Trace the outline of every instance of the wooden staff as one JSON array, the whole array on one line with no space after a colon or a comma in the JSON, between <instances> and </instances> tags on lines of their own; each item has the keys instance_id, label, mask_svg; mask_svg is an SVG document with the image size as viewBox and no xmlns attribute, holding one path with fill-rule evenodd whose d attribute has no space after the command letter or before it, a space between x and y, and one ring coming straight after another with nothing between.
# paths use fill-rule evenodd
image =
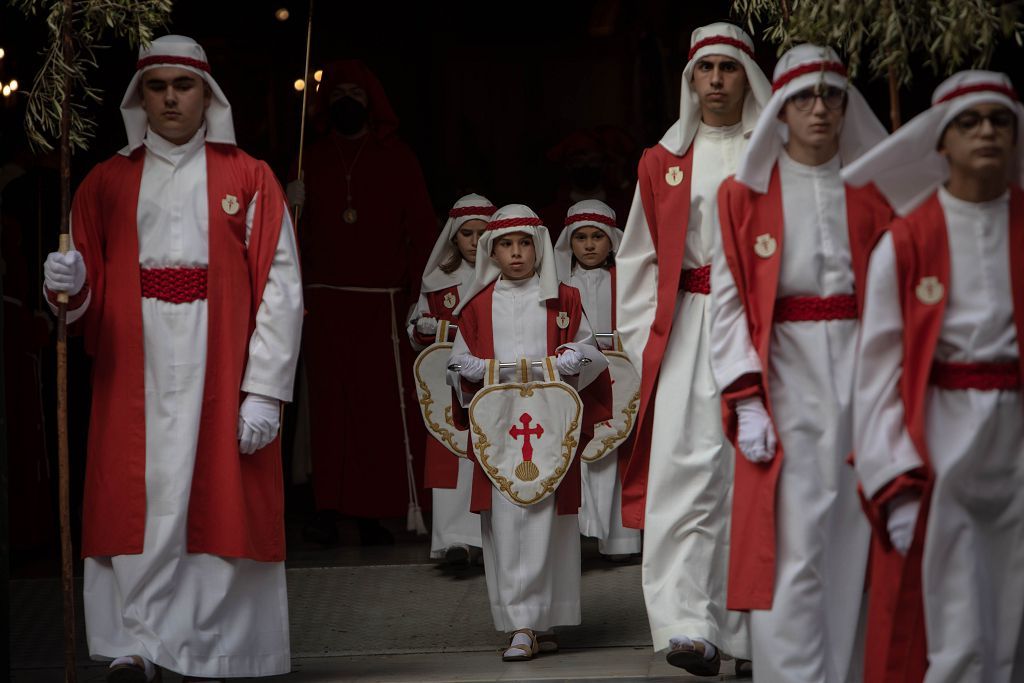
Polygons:
<instances>
[{"instance_id":1,"label":"wooden staff","mask_svg":"<svg viewBox=\"0 0 1024 683\"><path fill-rule=\"evenodd\" d=\"M75 631L76 625L70 514L68 433L67 356L67 293L60 293L58 297L57 354L57 404L60 530L62 563L61 572L63 599L65 683L76 683L76 664ZM61 105L60 178L61 211L59 251L65 253L71 249L69 223L70 201L70 161L71 77L66 68L63 77L64 96ZM63 0L64 13L61 31L64 65L70 64L74 58L72 35L72 0Z\"/></svg>"},{"instance_id":2,"label":"wooden staff","mask_svg":"<svg viewBox=\"0 0 1024 683\"><path fill-rule=\"evenodd\" d=\"M306 121L307 94L311 86L309 77L312 29L313 25L313 10L314 0L310 0L307 22L307 34L303 82L300 130L300 137L298 157L298 170L297 177L298 181L303 181L303 169L302 165L304 145L304 137ZM293 208L294 222L297 227L302 208L302 204L295 204Z\"/></svg>"},{"instance_id":3,"label":"wooden staff","mask_svg":"<svg viewBox=\"0 0 1024 683\"><path fill-rule=\"evenodd\" d=\"M892 132L894 132L901 127L901 111L898 82L895 67L890 65L888 71L889 98L890 100L890 116Z\"/></svg>"}]
</instances>

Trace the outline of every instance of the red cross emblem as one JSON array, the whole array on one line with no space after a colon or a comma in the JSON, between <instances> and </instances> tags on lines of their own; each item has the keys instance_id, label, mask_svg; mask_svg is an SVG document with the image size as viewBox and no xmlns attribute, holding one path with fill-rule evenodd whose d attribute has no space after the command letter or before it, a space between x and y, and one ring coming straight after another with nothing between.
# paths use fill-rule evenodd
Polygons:
<instances>
[{"instance_id":1,"label":"red cross emblem","mask_svg":"<svg viewBox=\"0 0 1024 683\"><path fill-rule=\"evenodd\" d=\"M544 432L543 428L539 423L534 427L530 427L530 423L534 418L525 412L518 418L523 428L513 425L508 432L513 439L517 439L522 436L524 442L522 448L522 453L524 461L531 461L533 453L533 446L531 442L531 436L535 436L539 438Z\"/></svg>"},{"instance_id":2,"label":"red cross emblem","mask_svg":"<svg viewBox=\"0 0 1024 683\"><path fill-rule=\"evenodd\" d=\"M518 419L522 427L513 425L508 432L513 439L523 438L522 454L523 460L515 469L516 474L522 481L531 481L539 477L539 468L532 462L533 448L531 441L531 435L540 438L544 431L542 426L538 423L535 427L529 427L533 417L528 413L524 412Z\"/></svg>"}]
</instances>

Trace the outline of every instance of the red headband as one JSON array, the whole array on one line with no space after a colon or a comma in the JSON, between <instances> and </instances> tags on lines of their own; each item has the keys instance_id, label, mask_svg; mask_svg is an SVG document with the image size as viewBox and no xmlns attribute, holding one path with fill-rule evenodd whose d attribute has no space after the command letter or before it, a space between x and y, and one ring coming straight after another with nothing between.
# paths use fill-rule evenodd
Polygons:
<instances>
[{"instance_id":1,"label":"red headband","mask_svg":"<svg viewBox=\"0 0 1024 683\"><path fill-rule=\"evenodd\" d=\"M688 61L693 59L698 50L709 45L720 44L728 45L736 48L742 51L752 58L754 57L753 49L748 44L741 40L725 36L710 36L699 41L693 45L690 49L688 57Z\"/></svg>"},{"instance_id":2,"label":"red headband","mask_svg":"<svg viewBox=\"0 0 1024 683\"><path fill-rule=\"evenodd\" d=\"M814 62L801 65L790 70L784 73L774 82L772 87L773 93L781 89L791 81L803 75L818 72L833 72L838 74L845 78L847 74L845 66L838 62Z\"/></svg>"},{"instance_id":3,"label":"red headband","mask_svg":"<svg viewBox=\"0 0 1024 683\"><path fill-rule=\"evenodd\" d=\"M138 72L147 67L155 64L166 65L179 65L192 67L210 73L210 67L208 63L194 58L163 55L150 55L137 61L136 68Z\"/></svg>"},{"instance_id":4,"label":"red headband","mask_svg":"<svg viewBox=\"0 0 1024 683\"><path fill-rule=\"evenodd\" d=\"M956 89L945 95L934 103L936 105L943 103L964 95L976 92L994 92L1006 95L1012 100L1017 101L1018 97L1016 92L1012 87L1001 84L987 83L980 83L972 85L966 85Z\"/></svg>"},{"instance_id":5,"label":"red headband","mask_svg":"<svg viewBox=\"0 0 1024 683\"><path fill-rule=\"evenodd\" d=\"M599 213L579 213L567 216L565 220L565 227L577 222L597 223L611 227L617 227L614 219Z\"/></svg>"},{"instance_id":6,"label":"red headband","mask_svg":"<svg viewBox=\"0 0 1024 683\"><path fill-rule=\"evenodd\" d=\"M449 218L457 218L472 215L492 216L497 210L495 206L465 206L452 208L449 212Z\"/></svg>"},{"instance_id":7,"label":"red headband","mask_svg":"<svg viewBox=\"0 0 1024 683\"><path fill-rule=\"evenodd\" d=\"M489 222L485 230L489 231L512 227L536 227L543 226L543 221L539 218L534 218L525 217L521 218L507 218Z\"/></svg>"}]
</instances>

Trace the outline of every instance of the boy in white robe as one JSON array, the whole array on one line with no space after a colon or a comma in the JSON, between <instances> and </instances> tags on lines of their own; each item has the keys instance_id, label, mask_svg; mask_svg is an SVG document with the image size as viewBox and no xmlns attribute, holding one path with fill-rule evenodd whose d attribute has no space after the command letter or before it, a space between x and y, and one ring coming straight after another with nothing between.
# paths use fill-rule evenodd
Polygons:
<instances>
[{"instance_id":1,"label":"boy in white robe","mask_svg":"<svg viewBox=\"0 0 1024 683\"><path fill-rule=\"evenodd\" d=\"M496 208L488 199L476 194L469 194L459 199L449 212L449 217L429 257L422 279L419 299L410 318L407 331L413 347L419 352L434 342L439 320L455 322L454 311L472 282L479 238ZM424 486L432 489L431 557L455 566L468 565L480 558L480 519L469 511L473 466L470 460L456 456L434 438L427 437ZM454 337L454 328L448 335Z\"/></svg>"},{"instance_id":2,"label":"boy in white robe","mask_svg":"<svg viewBox=\"0 0 1024 683\"><path fill-rule=\"evenodd\" d=\"M853 473L846 460L851 446L850 401L861 270L870 242L891 216L886 204L867 191L853 191L843 185L838 171L884 137L885 131L859 92L849 84L844 66L832 49L802 44L784 53L775 69L772 98L764 108L735 177L726 180L719 190L717 239L712 270L712 366L727 409L727 432L737 447L729 576L729 607L749 610L755 680L773 683L852 683L860 680L861 607L868 553L869 529L859 507Z\"/></svg>"},{"instance_id":3,"label":"boy in white robe","mask_svg":"<svg viewBox=\"0 0 1024 683\"><path fill-rule=\"evenodd\" d=\"M666 652L668 662L697 675L717 676L723 654L749 660L750 648L746 615L727 609L726 578L729 560L731 503L733 484L733 449L722 432L720 398L710 367L711 262L714 237L712 214L719 183L735 170L764 103L771 95L771 85L754 59L753 40L740 28L726 22L696 28L691 37L688 61L681 76L680 117L656 146L646 149L638 169L638 184L621 246L616 255L618 324L623 347L641 377L641 395L632 448L624 476L622 501L624 525L644 530L642 581L654 649ZM749 676L749 661L737 669Z\"/></svg>"},{"instance_id":4,"label":"boy in white robe","mask_svg":"<svg viewBox=\"0 0 1024 683\"><path fill-rule=\"evenodd\" d=\"M614 256L622 237L622 232L617 226L614 210L602 201L590 199L578 202L568 209L564 228L554 248L559 280L579 290L587 317L595 332L600 349L615 350L617 337L615 330L615 273ZM640 530L626 528L622 522L619 452L616 448L595 462L581 462L583 498L580 514L580 531L585 536L597 538L600 554L613 561L627 561L642 549Z\"/></svg>"},{"instance_id":5,"label":"boy in white robe","mask_svg":"<svg viewBox=\"0 0 1024 683\"><path fill-rule=\"evenodd\" d=\"M857 471L875 530L867 664L869 680L890 683L1007 683L1024 680L1024 399L1021 394L1024 320L1024 150L1020 140L1024 110L1006 74L966 70L946 79L934 92L931 106L843 173L851 184L874 183L899 213L871 255L855 377L854 438Z\"/></svg>"},{"instance_id":6,"label":"boy in white robe","mask_svg":"<svg viewBox=\"0 0 1024 683\"><path fill-rule=\"evenodd\" d=\"M95 659L112 660L106 679L123 683L145 683L159 677L159 667L192 677L274 676L290 670L279 427L280 403L291 398L304 307L296 244L283 192L267 166L235 148L230 105L212 77L203 48L187 37L166 35L140 51L137 69L121 104L129 145L92 171L76 193L72 216L74 250L50 254L44 267L48 295L69 294L68 320L82 325L88 351L94 358L94 383L83 513L84 603L89 651Z\"/></svg>"},{"instance_id":7,"label":"boy in white robe","mask_svg":"<svg viewBox=\"0 0 1024 683\"><path fill-rule=\"evenodd\" d=\"M597 386L610 393L605 359L596 346L576 290L557 282L552 248L546 228L534 212L524 205L509 205L497 210L478 245L476 276L468 294L457 310L459 327L450 362L460 368L449 372L449 382L461 407L467 407L484 377L486 357L506 361L537 360L557 354L558 373L584 395L583 429L605 418L588 409L587 392ZM473 492L473 511L480 511L486 579L495 628L511 634L509 647L502 655L506 661L530 660L542 649L537 635L547 636L547 652L558 648L551 634L543 633L558 625L580 624L580 546L577 514L580 500L578 459L574 460L555 493L532 505L518 505L507 500L477 466ZM500 381L509 381L516 373L501 369ZM540 368L532 368L531 378L542 379Z\"/></svg>"}]
</instances>

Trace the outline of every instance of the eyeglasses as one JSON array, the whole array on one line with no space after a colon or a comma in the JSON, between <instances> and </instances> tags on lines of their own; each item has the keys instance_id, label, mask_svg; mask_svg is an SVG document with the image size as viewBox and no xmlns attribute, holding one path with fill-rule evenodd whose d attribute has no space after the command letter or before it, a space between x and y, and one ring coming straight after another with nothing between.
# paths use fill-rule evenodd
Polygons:
<instances>
[{"instance_id":1,"label":"eyeglasses","mask_svg":"<svg viewBox=\"0 0 1024 683\"><path fill-rule=\"evenodd\" d=\"M799 111L808 111L813 107L816 99L820 98L825 107L829 110L835 111L843 107L846 99L846 94L844 90L833 86L827 86L823 88L818 87L802 89L787 99Z\"/></svg>"},{"instance_id":2,"label":"eyeglasses","mask_svg":"<svg viewBox=\"0 0 1024 683\"><path fill-rule=\"evenodd\" d=\"M969 109L956 116L951 123L959 132L967 134L975 132L986 119L994 130L1006 130L1012 128L1016 120L1016 116L1010 111L1006 109L997 109L987 114L983 114L973 109Z\"/></svg>"}]
</instances>

